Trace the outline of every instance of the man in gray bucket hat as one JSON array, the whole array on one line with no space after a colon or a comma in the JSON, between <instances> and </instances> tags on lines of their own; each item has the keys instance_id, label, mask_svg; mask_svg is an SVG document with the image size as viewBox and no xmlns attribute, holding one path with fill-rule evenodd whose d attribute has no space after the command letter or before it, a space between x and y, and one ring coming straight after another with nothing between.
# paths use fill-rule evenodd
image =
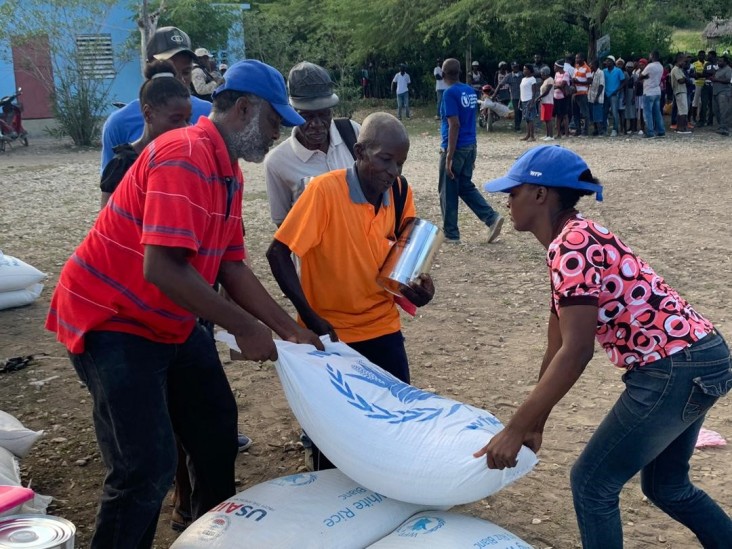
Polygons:
<instances>
[{"instance_id":1,"label":"man in gray bucket hat","mask_svg":"<svg viewBox=\"0 0 732 549\"><path fill-rule=\"evenodd\" d=\"M360 131L360 125L347 119L333 119L333 108L340 100L333 91L334 83L325 68L309 62L300 62L290 70L287 81L290 105L304 118L305 123L293 128L291 135L268 154L265 160L265 178L270 205L272 221L279 227L308 182L313 177L333 170L348 168L354 163L353 147Z\"/></svg>"}]
</instances>

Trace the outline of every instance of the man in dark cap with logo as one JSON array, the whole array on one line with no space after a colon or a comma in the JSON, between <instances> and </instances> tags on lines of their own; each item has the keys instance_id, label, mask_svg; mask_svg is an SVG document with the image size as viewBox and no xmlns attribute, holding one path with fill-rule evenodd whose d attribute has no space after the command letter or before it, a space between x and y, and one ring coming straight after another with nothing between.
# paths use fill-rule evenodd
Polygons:
<instances>
[{"instance_id":1,"label":"man in dark cap with logo","mask_svg":"<svg viewBox=\"0 0 732 549\"><path fill-rule=\"evenodd\" d=\"M260 361L277 359L272 330L285 340L323 347L316 334L300 326L273 300L246 264L242 225L242 175L238 159L260 163L279 135L280 125L296 126L305 122L288 103L284 79L274 68L253 59L234 64L228 71L226 82L214 92L212 114L187 127L167 132L142 152L98 217L91 231L63 268L45 325L67 349L74 367L92 395L95 431L107 473L91 549L151 548L162 502L172 483L176 465L176 434L187 454L192 485L193 520L235 493L234 462L237 452L237 406L210 333L196 321L200 317L223 327L235 336L245 359ZM231 299L223 298L211 286L217 279Z\"/></svg>"},{"instance_id":2,"label":"man in dark cap with logo","mask_svg":"<svg viewBox=\"0 0 732 549\"><path fill-rule=\"evenodd\" d=\"M176 76L186 87L190 87L193 64L196 57L191 47L191 41L186 33L175 27L170 26L157 29L147 45L146 54L148 63L154 60L168 60L176 67ZM102 148L101 171L115 155L114 147L135 141L142 135L144 124L143 116L140 108L139 99L135 98L124 107L114 112L107 118L102 131ZM192 110L191 123L195 123L200 116L208 116L211 110L211 103L191 96Z\"/></svg>"},{"instance_id":3,"label":"man in dark cap with logo","mask_svg":"<svg viewBox=\"0 0 732 549\"><path fill-rule=\"evenodd\" d=\"M338 96L332 92L334 84L325 68L308 62L300 62L291 69L288 76L289 102L305 121L302 125L294 127L290 136L270 152L265 160L265 178L273 222L279 227L311 178L333 170L351 167L355 159L353 149L361 127L349 119L333 119L333 109L339 102Z\"/></svg>"}]
</instances>

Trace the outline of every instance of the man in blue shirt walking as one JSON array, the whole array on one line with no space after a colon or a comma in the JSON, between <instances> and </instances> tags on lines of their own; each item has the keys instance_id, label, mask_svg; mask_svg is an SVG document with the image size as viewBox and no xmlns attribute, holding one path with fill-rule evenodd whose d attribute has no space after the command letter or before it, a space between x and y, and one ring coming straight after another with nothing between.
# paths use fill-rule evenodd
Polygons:
<instances>
[{"instance_id":1,"label":"man in blue shirt walking","mask_svg":"<svg viewBox=\"0 0 732 549\"><path fill-rule=\"evenodd\" d=\"M451 58L445 60L442 66L443 79L448 87L444 92L440 110L442 140L440 158L438 187L443 224L446 241L450 243L461 243L458 224L458 199L462 199L478 218L488 226L488 243L492 242L499 236L504 218L489 205L472 181L473 172L477 150L476 126L477 96L473 88L459 81L460 71L460 64L457 59Z\"/></svg>"}]
</instances>

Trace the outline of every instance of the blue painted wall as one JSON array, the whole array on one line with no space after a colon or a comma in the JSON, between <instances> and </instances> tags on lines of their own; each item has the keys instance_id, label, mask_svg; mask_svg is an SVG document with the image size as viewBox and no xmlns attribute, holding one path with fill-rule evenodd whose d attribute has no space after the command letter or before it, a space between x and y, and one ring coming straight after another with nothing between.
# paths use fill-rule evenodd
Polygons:
<instances>
[{"instance_id":1,"label":"blue painted wall","mask_svg":"<svg viewBox=\"0 0 732 549\"><path fill-rule=\"evenodd\" d=\"M113 101L128 102L136 98L143 80L140 63L139 42L128 39L137 28L130 0L120 0L108 11L105 18L98 27L90 29L74 29L69 34L69 39L74 39L75 33L110 33L115 57L115 66L117 73L110 86L108 114L114 110ZM9 45L0 43L0 96L13 93L16 87ZM232 29L226 62L230 65L242 57L244 49L243 30L239 24ZM241 9L249 9L249 4L243 4Z\"/></svg>"}]
</instances>

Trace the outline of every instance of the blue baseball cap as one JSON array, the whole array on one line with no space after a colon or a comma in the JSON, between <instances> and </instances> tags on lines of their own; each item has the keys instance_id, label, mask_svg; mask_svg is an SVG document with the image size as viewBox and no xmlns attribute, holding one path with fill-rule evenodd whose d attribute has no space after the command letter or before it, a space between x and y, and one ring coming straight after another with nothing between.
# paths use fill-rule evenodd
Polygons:
<instances>
[{"instance_id":1,"label":"blue baseball cap","mask_svg":"<svg viewBox=\"0 0 732 549\"><path fill-rule=\"evenodd\" d=\"M590 169L585 161L578 155L572 151L557 145L546 145L533 148L521 155L511 167L506 175L484 184L484 190L491 192L509 192L512 188L525 184L531 184L549 187L559 187L590 191L596 193L596 200L603 201L603 189L602 185L584 181L580 181L580 176Z\"/></svg>"},{"instance_id":2,"label":"blue baseball cap","mask_svg":"<svg viewBox=\"0 0 732 549\"><path fill-rule=\"evenodd\" d=\"M289 104L284 77L274 68L257 60L243 60L232 65L226 72L224 84L220 85L212 94L214 98L220 93L226 90L233 90L239 92L253 94L269 102L274 109L281 117L285 126L299 126L306 122Z\"/></svg>"}]
</instances>

